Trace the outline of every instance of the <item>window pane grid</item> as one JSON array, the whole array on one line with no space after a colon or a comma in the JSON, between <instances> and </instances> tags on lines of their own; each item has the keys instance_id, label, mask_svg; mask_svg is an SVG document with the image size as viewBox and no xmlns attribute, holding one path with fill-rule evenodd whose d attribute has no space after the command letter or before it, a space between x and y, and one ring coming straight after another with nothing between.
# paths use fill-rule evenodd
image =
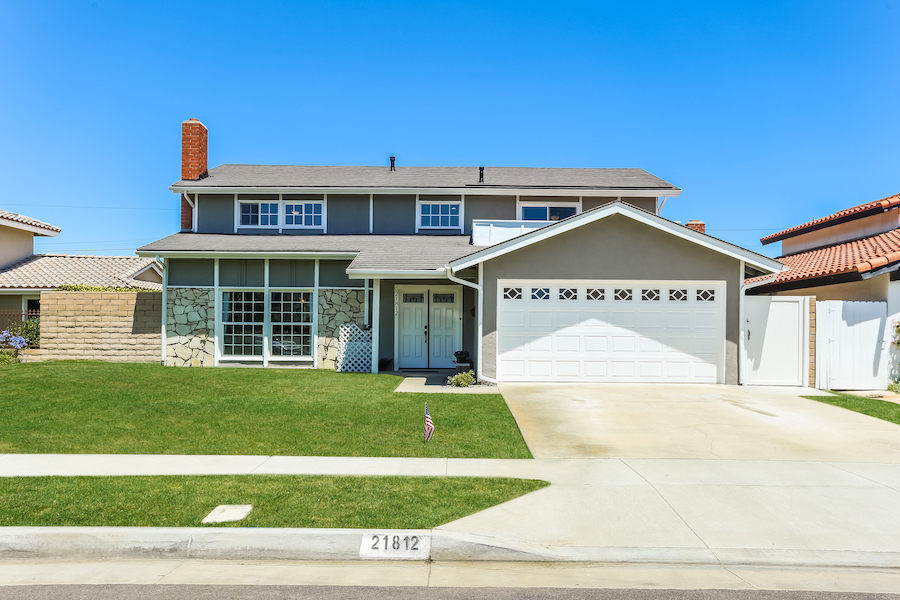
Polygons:
<instances>
[{"instance_id":1,"label":"window pane grid","mask_svg":"<svg viewBox=\"0 0 900 600\"><path fill-rule=\"evenodd\" d=\"M459 217L460 207L458 203L421 203L421 208L420 227L431 227L458 228L460 224Z\"/></svg>"},{"instance_id":2,"label":"window pane grid","mask_svg":"<svg viewBox=\"0 0 900 600\"><path fill-rule=\"evenodd\" d=\"M271 351L273 356L311 356L311 294L307 292L271 292L270 310L272 329Z\"/></svg>"},{"instance_id":3,"label":"window pane grid","mask_svg":"<svg viewBox=\"0 0 900 600\"><path fill-rule=\"evenodd\" d=\"M285 224L288 225L310 227L322 227L322 221L323 204L319 202L307 202L303 203L293 203L285 205Z\"/></svg>"}]
</instances>

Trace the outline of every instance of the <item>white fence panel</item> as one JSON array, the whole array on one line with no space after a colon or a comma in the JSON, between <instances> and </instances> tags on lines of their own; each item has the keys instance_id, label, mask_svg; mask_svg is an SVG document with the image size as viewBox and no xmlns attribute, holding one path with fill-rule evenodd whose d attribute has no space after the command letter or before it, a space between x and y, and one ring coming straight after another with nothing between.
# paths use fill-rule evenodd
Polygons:
<instances>
[{"instance_id":1,"label":"white fence panel","mask_svg":"<svg viewBox=\"0 0 900 600\"><path fill-rule=\"evenodd\" d=\"M816 350L816 369L817 387L823 389L851 390L884 389L888 382L889 349L885 340L885 328L887 324L887 302L819 301L817 305Z\"/></svg>"},{"instance_id":2,"label":"white fence panel","mask_svg":"<svg viewBox=\"0 0 900 600\"><path fill-rule=\"evenodd\" d=\"M753 296L745 298L744 310L742 384L750 385L808 386L809 354L808 334L809 330L809 298L805 296L794 297Z\"/></svg>"}]
</instances>

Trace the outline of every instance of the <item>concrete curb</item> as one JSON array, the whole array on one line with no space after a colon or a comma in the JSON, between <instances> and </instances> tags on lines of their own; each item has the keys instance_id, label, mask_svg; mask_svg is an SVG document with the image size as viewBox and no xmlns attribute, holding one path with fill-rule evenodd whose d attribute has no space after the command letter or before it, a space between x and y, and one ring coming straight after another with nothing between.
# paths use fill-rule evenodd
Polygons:
<instances>
[{"instance_id":1,"label":"concrete curb","mask_svg":"<svg viewBox=\"0 0 900 600\"><path fill-rule=\"evenodd\" d=\"M839 567L900 568L900 553L806 550L622 547L586 547L544 546L439 530L373 530L351 529L74 527L0 527L0 560L23 559L199 559L222 560L379 560L488 561L552 562L596 562L609 563L792 567ZM417 535L431 542L426 555L406 556L396 554L361 557L361 542L369 536L380 534L408 536Z\"/></svg>"}]
</instances>

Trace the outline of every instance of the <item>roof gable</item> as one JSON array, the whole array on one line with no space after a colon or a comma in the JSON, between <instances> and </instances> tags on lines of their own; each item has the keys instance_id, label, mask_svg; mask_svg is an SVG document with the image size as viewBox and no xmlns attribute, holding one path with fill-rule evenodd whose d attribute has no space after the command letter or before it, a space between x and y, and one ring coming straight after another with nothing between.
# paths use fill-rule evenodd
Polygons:
<instances>
[{"instance_id":1,"label":"roof gable","mask_svg":"<svg viewBox=\"0 0 900 600\"><path fill-rule=\"evenodd\" d=\"M751 266L764 272L773 273L779 272L786 268L782 263L751 251L718 239L621 202L617 201L594 209L490 247L486 248L452 261L449 265L453 271L464 269L541 241L614 215L621 215L720 253L742 261Z\"/></svg>"},{"instance_id":2,"label":"roof gable","mask_svg":"<svg viewBox=\"0 0 900 600\"><path fill-rule=\"evenodd\" d=\"M30 232L36 235L51 237L55 237L61 232L61 228L37 220L26 216L4 210L0 210L0 225Z\"/></svg>"}]
</instances>

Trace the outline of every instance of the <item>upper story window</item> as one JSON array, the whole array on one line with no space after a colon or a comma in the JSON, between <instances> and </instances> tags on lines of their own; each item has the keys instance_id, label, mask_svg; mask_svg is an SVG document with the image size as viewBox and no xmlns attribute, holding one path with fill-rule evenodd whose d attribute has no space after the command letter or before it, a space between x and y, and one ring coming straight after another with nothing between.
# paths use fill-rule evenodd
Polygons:
<instances>
[{"instance_id":1,"label":"upper story window","mask_svg":"<svg viewBox=\"0 0 900 600\"><path fill-rule=\"evenodd\" d=\"M322 227L322 216L323 208L321 202L306 202L302 203L285 203L285 225L289 226Z\"/></svg>"},{"instance_id":2,"label":"upper story window","mask_svg":"<svg viewBox=\"0 0 900 600\"><path fill-rule=\"evenodd\" d=\"M278 226L279 203L253 202L241 202L240 209L240 225L245 226Z\"/></svg>"},{"instance_id":3,"label":"upper story window","mask_svg":"<svg viewBox=\"0 0 900 600\"><path fill-rule=\"evenodd\" d=\"M462 209L460 201L435 201L423 200L418 203L417 230L424 229L462 229Z\"/></svg>"},{"instance_id":4,"label":"upper story window","mask_svg":"<svg viewBox=\"0 0 900 600\"><path fill-rule=\"evenodd\" d=\"M561 205L546 204L542 205L522 203L520 210L521 214L521 220L556 221L564 219L576 215L579 207L572 205L567 206Z\"/></svg>"},{"instance_id":5,"label":"upper story window","mask_svg":"<svg viewBox=\"0 0 900 600\"><path fill-rule=\"evenodd\" d=\"M274 228L279 230L299 228L306 228L325 229L325 200L292 200L288 199L255 201L242 199L237 202L235 231L240 227Z\"/></svg>"}]
</instances>

